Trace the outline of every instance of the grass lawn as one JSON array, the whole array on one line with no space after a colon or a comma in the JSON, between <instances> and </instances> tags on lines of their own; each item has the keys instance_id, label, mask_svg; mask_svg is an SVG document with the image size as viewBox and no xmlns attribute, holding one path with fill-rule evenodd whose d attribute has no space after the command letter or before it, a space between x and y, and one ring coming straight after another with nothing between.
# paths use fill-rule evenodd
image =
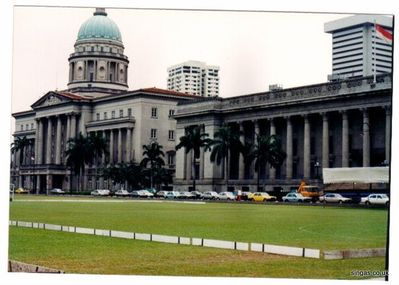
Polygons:
<instances>
[{"instance_id":1,"label":"grass lawn","mask_svg":"<svg viewBox=\"0 0 399 285\"><path fill-rule=\"evenodd\" d=\"M10 227L10 236L9 255L10 259L59 269L69 273L154 275L173 276L216 276L265 277L343 279L356 279L357 277L351 275L351 270L384 270L384 258L377 258L342 260L320 260L278 256L261 253L237 251L149 242L113 238L25 228Z\"/></svg>"},{"instance_id":2,"label":"grass lawn","mask_svg":"<svg viewBox=\"0 0 399 285\"><path fill-rule=\"evenodd\" d=\"M104 203L58 202L21 201L23 199L46 199L45 197L21 196L11 203L10 214L10 219L25 221L39 222L95 228L147 233L185 236L249 242L260 242L274 244L324 249L364 248L385 247L387 222L387 209L354 208L346 207L320 207L266 204L262 205L231 203L184 204L180 203L128 202L121 203L115 202ZM73 197L53 197L52 200L63 199L77 199ZM104 201L114 201L119 199L100 199ZM90 202L96 199L87 198Z\"/></svg>"}]
</instances>

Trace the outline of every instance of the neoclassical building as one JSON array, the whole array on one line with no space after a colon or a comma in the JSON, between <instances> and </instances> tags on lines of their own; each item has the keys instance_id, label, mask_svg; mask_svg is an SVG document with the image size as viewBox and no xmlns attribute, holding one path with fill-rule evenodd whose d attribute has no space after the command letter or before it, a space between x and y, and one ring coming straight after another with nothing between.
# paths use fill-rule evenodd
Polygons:
<instances>
[{"instance_id":1,"label":"neoclassical building","mask_svg":"<svg viewBox=\"0 0 399 285\"><path fill-rule=\"evenodd\" d=\"M76 137L80 133L84 135L96 133L104 137L108 143L110 154L99 159L92 165L88 165L84 178L83 189L88 190L99 188L113 188L112 181L105 181L96 175L99 167L119 162L142 161L142 146L152 141L156 141L163 145L167 167L175 169L175 157L176 123L173 117L178 102L194 100L197 96L155 88L146 88L132 91L128 91L128 58L124 53L124 46L119 28L107 15L104 9L96 9L93 16L81 25L74 47L74 51L69 57L69 74L68 89L61 91L50 91L31 105L32 109L12 114L16 121L14 139L25 137L32 143L22 151L15 153L11 163L11 183L18 187L23 187L37 193L45 193L51 188L76 189L76 184L71 184L70 171L66 164L65 152L68 139Z\"/></svg>"},{"instance_id":2,"label":"neoclassical building","mask_svg":"<svg viewBox=\"0 0 399 285\"><path fill-rule=\"evenodd\" d=\"M184 135L186 127L194 125L201 126L211 139L217 130L225 123L242 132L241 142L253 143L256 134L267 135L275 134L279 136L287 156L283 164L276 169L266 166L258 173L254 171L254 164L245 163L243 155L239 153L230 153L230 171L227 178L229 182L229 190L238 189L256 191L257 174L259 175L261 186L267 191L287 191L299 185L302 180L314 185L322 182L322 168L379 166L389 164L390 150L392 84L391 74L379 74L375 83L372 76L357 78L286 89L281 89L229 98L209 98L179 103L175 117L177 121L176 132L177 137ZM195 158L196 165L194 174L191 167L192 153L186 154L183 148L176 153L176 171L175 188L179 190L190 189L193 175L198 179L196 187L201 190L211 190L221 191L226 189L226 178L223 170L224 164L218 165L210 162L210 152L202 150L199 157Z\"/></svg>"}]
</instances>

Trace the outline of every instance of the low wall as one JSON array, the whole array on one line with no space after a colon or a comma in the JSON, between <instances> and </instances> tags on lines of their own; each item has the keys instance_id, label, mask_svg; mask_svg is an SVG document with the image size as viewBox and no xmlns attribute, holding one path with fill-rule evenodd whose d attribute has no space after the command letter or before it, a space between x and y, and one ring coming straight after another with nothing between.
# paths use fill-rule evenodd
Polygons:
<instances>
[{"instance_id":1,"label":"low wall","mask_svg":"<svg viewBox=\"0 0 399 285\"><path fill-rule=\"evenodd\" d=\"M252 243L232 241L227 241L194 237L194 238L144 233L139 233L99 229L94 229L81 227L57 225L40 223L35 223L23 221L9 221L9 225L13 226L33 228L58 231L70 232L74 233L96 235L101 236L149 241L207 247L235 250L261 252L271 254L310 258L339 259L368 257L381 256L385 256L385 249L371 249L349 250L338 250L321 252L319 249L314 249L276 245L257 243Z\"/></svg>"},{"instance_id":2,"label":"low wall","mask_svg":"<svg viewBox=\"0 0 399 285\"><path fill-rule=\"evenodd\" d=\"M17 272L36 273L64 273L63 271L46 267L29 264L11 260L9 260L8 263L8 272Z\"/></svg>"}]
</instances>

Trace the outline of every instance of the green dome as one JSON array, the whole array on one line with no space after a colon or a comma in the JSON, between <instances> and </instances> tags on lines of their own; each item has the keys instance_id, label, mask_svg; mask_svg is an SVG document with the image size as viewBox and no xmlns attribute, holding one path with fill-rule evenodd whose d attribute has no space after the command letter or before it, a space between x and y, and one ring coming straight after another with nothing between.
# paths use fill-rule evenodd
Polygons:
<instances>
[{"instance_id":1,"label":"green dome","mask_svg":"<svg viewBox=\"0 0 399 285\"><path fill-rule=\"evenodd\" d=\"M122 42L121 34L118 27L112 20L108 18L106 13L104 9L97 8L96 11L91 18L85 21L81 26L78 33L77 41L91 39L101 39L112 40Z\"/></svg>"}]
</instances>

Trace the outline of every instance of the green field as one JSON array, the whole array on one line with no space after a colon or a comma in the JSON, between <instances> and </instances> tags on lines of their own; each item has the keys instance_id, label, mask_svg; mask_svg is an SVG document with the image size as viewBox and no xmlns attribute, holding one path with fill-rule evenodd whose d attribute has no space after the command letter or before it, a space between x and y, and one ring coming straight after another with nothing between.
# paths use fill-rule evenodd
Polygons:
<instances>
[{"instance_id":1,"label":"green field","mask_svg":"<svg viewBox=\"0 0 399 285\"><path fill-rule=\"evenodd\" d=\"M87 200L100 202L62 202L57 199L77 199L67 197L51 198L52 202L39 202L44 197L22 196L10 204L10 219L17 220L136 232L243 241L326 249L385 247L387 210L362 208L297 206L292 205L217 203L197 204L138 202L101 202L102 201L122 201L114 199L99 199L87 198ZM61 269L67 272L91 273L156 275L278 277L354 279L349 273L353 270L384 270L384 258L374 258L328 261L271 255L262 253L237 251L129 240L32 229L10 227L10 244L9 251L10 259ZM25 201L21 199L36 199L36 201Z\"/></svg>"}]
</instances>

